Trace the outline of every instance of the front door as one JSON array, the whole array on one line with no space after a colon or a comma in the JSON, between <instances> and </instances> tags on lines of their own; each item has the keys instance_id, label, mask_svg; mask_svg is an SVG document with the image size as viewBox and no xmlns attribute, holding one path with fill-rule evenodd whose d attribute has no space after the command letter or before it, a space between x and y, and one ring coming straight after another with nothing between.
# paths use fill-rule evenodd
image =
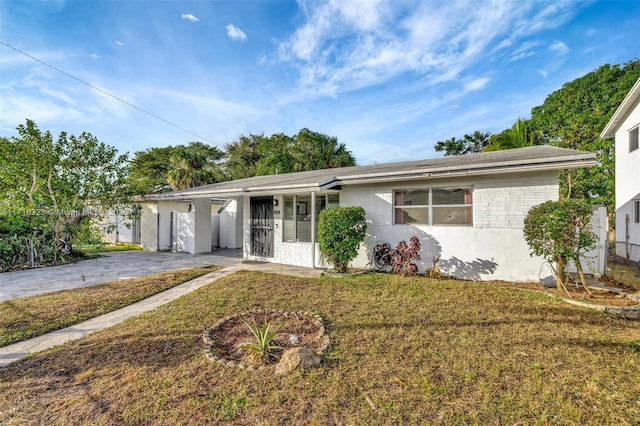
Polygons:
<instances>
[{"instance_id":1,"label":"front door","mask_svg":"<svg viewBox=\"0 0 640 426\"><path fill-rule=\"evenodd\" d=\"M251 255L265 257L273 257L274 238L273 233L274 222L273 201L273 197L252 197L250 200L250 216L251 238Z\"/></svg>"}]
</instances>

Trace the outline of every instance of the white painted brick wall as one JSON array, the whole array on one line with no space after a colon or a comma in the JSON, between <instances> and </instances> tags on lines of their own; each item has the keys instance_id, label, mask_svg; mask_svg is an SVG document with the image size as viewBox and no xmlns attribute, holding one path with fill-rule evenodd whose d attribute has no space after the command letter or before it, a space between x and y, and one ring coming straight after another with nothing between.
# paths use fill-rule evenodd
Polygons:
<instances>
[{"instance_id":1,"label":"white painted brick wall","mask_svg":"<svg viewBox=\"0 0 640 426\"><path fill-rule=\"evenodd\" d=\"M534 180L529 180L480 182L474 186L474 228L495 228L522 229L525 216L531 207L549 200L557 200L559 188L557 180L551 177L545 179L540 177Z\"/></svg>"}]
</instances>

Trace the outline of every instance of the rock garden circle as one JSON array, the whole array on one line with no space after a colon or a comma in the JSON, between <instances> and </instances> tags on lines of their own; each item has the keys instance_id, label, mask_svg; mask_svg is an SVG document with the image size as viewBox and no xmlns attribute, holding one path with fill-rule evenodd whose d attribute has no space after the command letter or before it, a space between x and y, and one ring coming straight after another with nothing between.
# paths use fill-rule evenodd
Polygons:
<instances>
[{"instance_id":1,"label":"rock garden circle","mask_svg":"<svg viewBox=\"0 0 640 426\"><path fill-rule=\"evenodd\" d=\"M291 312L280 310L253 310L223 318L203 333L204 351L208 359L225 366L254 371L274 368L276 375L284 374L296 368L308 368L320 363L322 355L329 345L329 338L326 333L323 321L320 315L308 312ZM263 351L258 350L263 337L265 338Z\"/></svg>"}]
</instances>

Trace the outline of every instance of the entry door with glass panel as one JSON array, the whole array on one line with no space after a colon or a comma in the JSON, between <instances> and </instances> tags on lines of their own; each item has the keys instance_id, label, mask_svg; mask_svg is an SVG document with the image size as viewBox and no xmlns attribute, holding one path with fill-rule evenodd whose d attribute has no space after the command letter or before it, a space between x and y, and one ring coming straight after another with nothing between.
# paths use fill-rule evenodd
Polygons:
<instances>
[{"instance_id":1,"label":"entry door with glass panel","mask_svg":"<svg viewBox=\"0 0 640 426\"><path fill-rule=\"evenodd\" d=\"M273 197L251 197L250 204L251 215L250 219L251 237L251 255L265 257L273 257L274 238L273 233L274 224Z\"/></svg>"}]
</instances>

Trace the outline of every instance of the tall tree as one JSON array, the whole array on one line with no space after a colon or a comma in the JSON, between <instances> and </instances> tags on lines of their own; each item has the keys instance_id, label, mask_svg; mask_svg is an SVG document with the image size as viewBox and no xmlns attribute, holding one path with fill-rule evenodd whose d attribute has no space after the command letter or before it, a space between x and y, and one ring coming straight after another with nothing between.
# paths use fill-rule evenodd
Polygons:
<instances>
[{"instance_id":1,"label":"tall tree","mask_svg":"<svg viewBox=\"0 0 640 426\"><path fill-rule=\"evenodd\" d=\"M533 131L529 129L530 126L527 119L518 118L511 128L505 130L498 134L491 135L491 143L484 148L484 151L493 151L509 149L520 148L542 144L544 141L544 137L541 131Z\"/></svg>"},{"instance_id":2,"label":"tall tree","mask_svg":"<svg viewBox=\"0 0 640 426\"><path fill-rule=\"evenodd\" d=\"M171 188L167 181L167 176L170 166L170 159L172 154L176 151L175 147L170 146L166 147L154 147L141 151L135 152L134 156L129 165L130 177L130 181L132 186L136 192L141 195L169 191Z\"/></svg>"},{"instance_id":3,"label":"tall tree","mask_svg":"<svg viewBox=\"0 0 640 426\"><path fill-rule=\"evenodd\" d=\"M541 105L533 108L530 123L532 129L542 132L549 143L562 147L591 151L597 154L598 165L591 169L562 173L561 195L566 198L594 197L607 207L611 218L615 208L614 195L615 168L613 154L613 140L599 140L599 135L630 89L640 76L640 60L636 59L621 65L603 65L594 71L563 85L562 88L550 94Z\"/></svg>"},{"instance_id":4,"label":"tall tree","mask_svg":"<svg viewBox=\"0 0 640 426\"><path fill-rule=\"evenodd\" d=\"M258 147L261 155L256 165L255 173L259 176L264 175L268 175L282 173L289 173L294 171L295 159L294 155L292 151L294 144L294 139L282 133L272 134L269 138L262 140Z\"/></svg>"},{"instance_id":5,"label":"tall tree","mask_svg":"<svg viewBox=\"0 0 640 426\"><path fill-rule=\"evenodd\" d=\"M224 167L225 173L229 179L234 180L256 176L256 166L262 155L261 148L266 138L263 134L251 134L247 136L242 135L232 142L225 145L225 163Z\"/></svg>"},{"instance_id":6,"label":"tall tree","mask_svg":"<svg viewBox=\"0 0 640 426\"><path fill-rule=\"evenodd\" d=\"M465 134L461 140L454 137L448 140L442 141L438 141L435 146L435 151L442 152L443 150L445 156L470 154L482 152L486 146L490 144L491 140L491 133L489 132L484 133L476 130L473 134Z\"/></svg>"},{"instance_id":7,"label":"tall tree","mask_svg":"<svg viewBox=\"0 0 640 426\"><path fill-rule=\"evenodd\" d=\"M355 159L344 143L339 143L337 138L303 128L299 132L294 139L295 171L303 171L343 167L353 166L356 164Z\"/></svg>"},{"instance_id":8,"label":"tall tree","mask_svg":"<svg viewBox=\"0 0 640 426\"><path fill-rule=\"evenodd\" d=\"M225 172L229 178L236 179L264 175L350 166L355 165L355 159L344 143L339 143L337 138L302 128L298 134L292 137L279 133L267 137L263 134L243 136L225 146L226 152Z\"/></svg>"},{"instance_id":9,"label":"tall tree","mask_svg":"<svg viewBox=\"0 0 640 426\"><path fill-rule=\"evenodd\" d=\"M131 193L127 178L127 154L119 155L116 148L105 144L89 133L83 132L80 136L68 135L63 131L55 141L50 131L42 132L32 120L28 120L17 127L18 137L0 138L0 156L2 163L0 170L0 208L9 211L13 221L52 241L55 251L61 254L67 254L71 251L73 241L111 210L120 208L129 204ZM2 231L10 232L10 228Z\"/></svg>"},{"instance_id":10,"label":"tall tree","mask_svg":"<svg viewBox=\"0 0 640 426\"><path fill-rule=\"evenodd\" d=\"M201 142L191 142L186 146L178 146L172 154L169 160L169 168L167 172L167 181L173 190L177 190L224 181L225 177L219 163L224 155L217 147L205 144Z\"/></svg>"}]
</instances>

